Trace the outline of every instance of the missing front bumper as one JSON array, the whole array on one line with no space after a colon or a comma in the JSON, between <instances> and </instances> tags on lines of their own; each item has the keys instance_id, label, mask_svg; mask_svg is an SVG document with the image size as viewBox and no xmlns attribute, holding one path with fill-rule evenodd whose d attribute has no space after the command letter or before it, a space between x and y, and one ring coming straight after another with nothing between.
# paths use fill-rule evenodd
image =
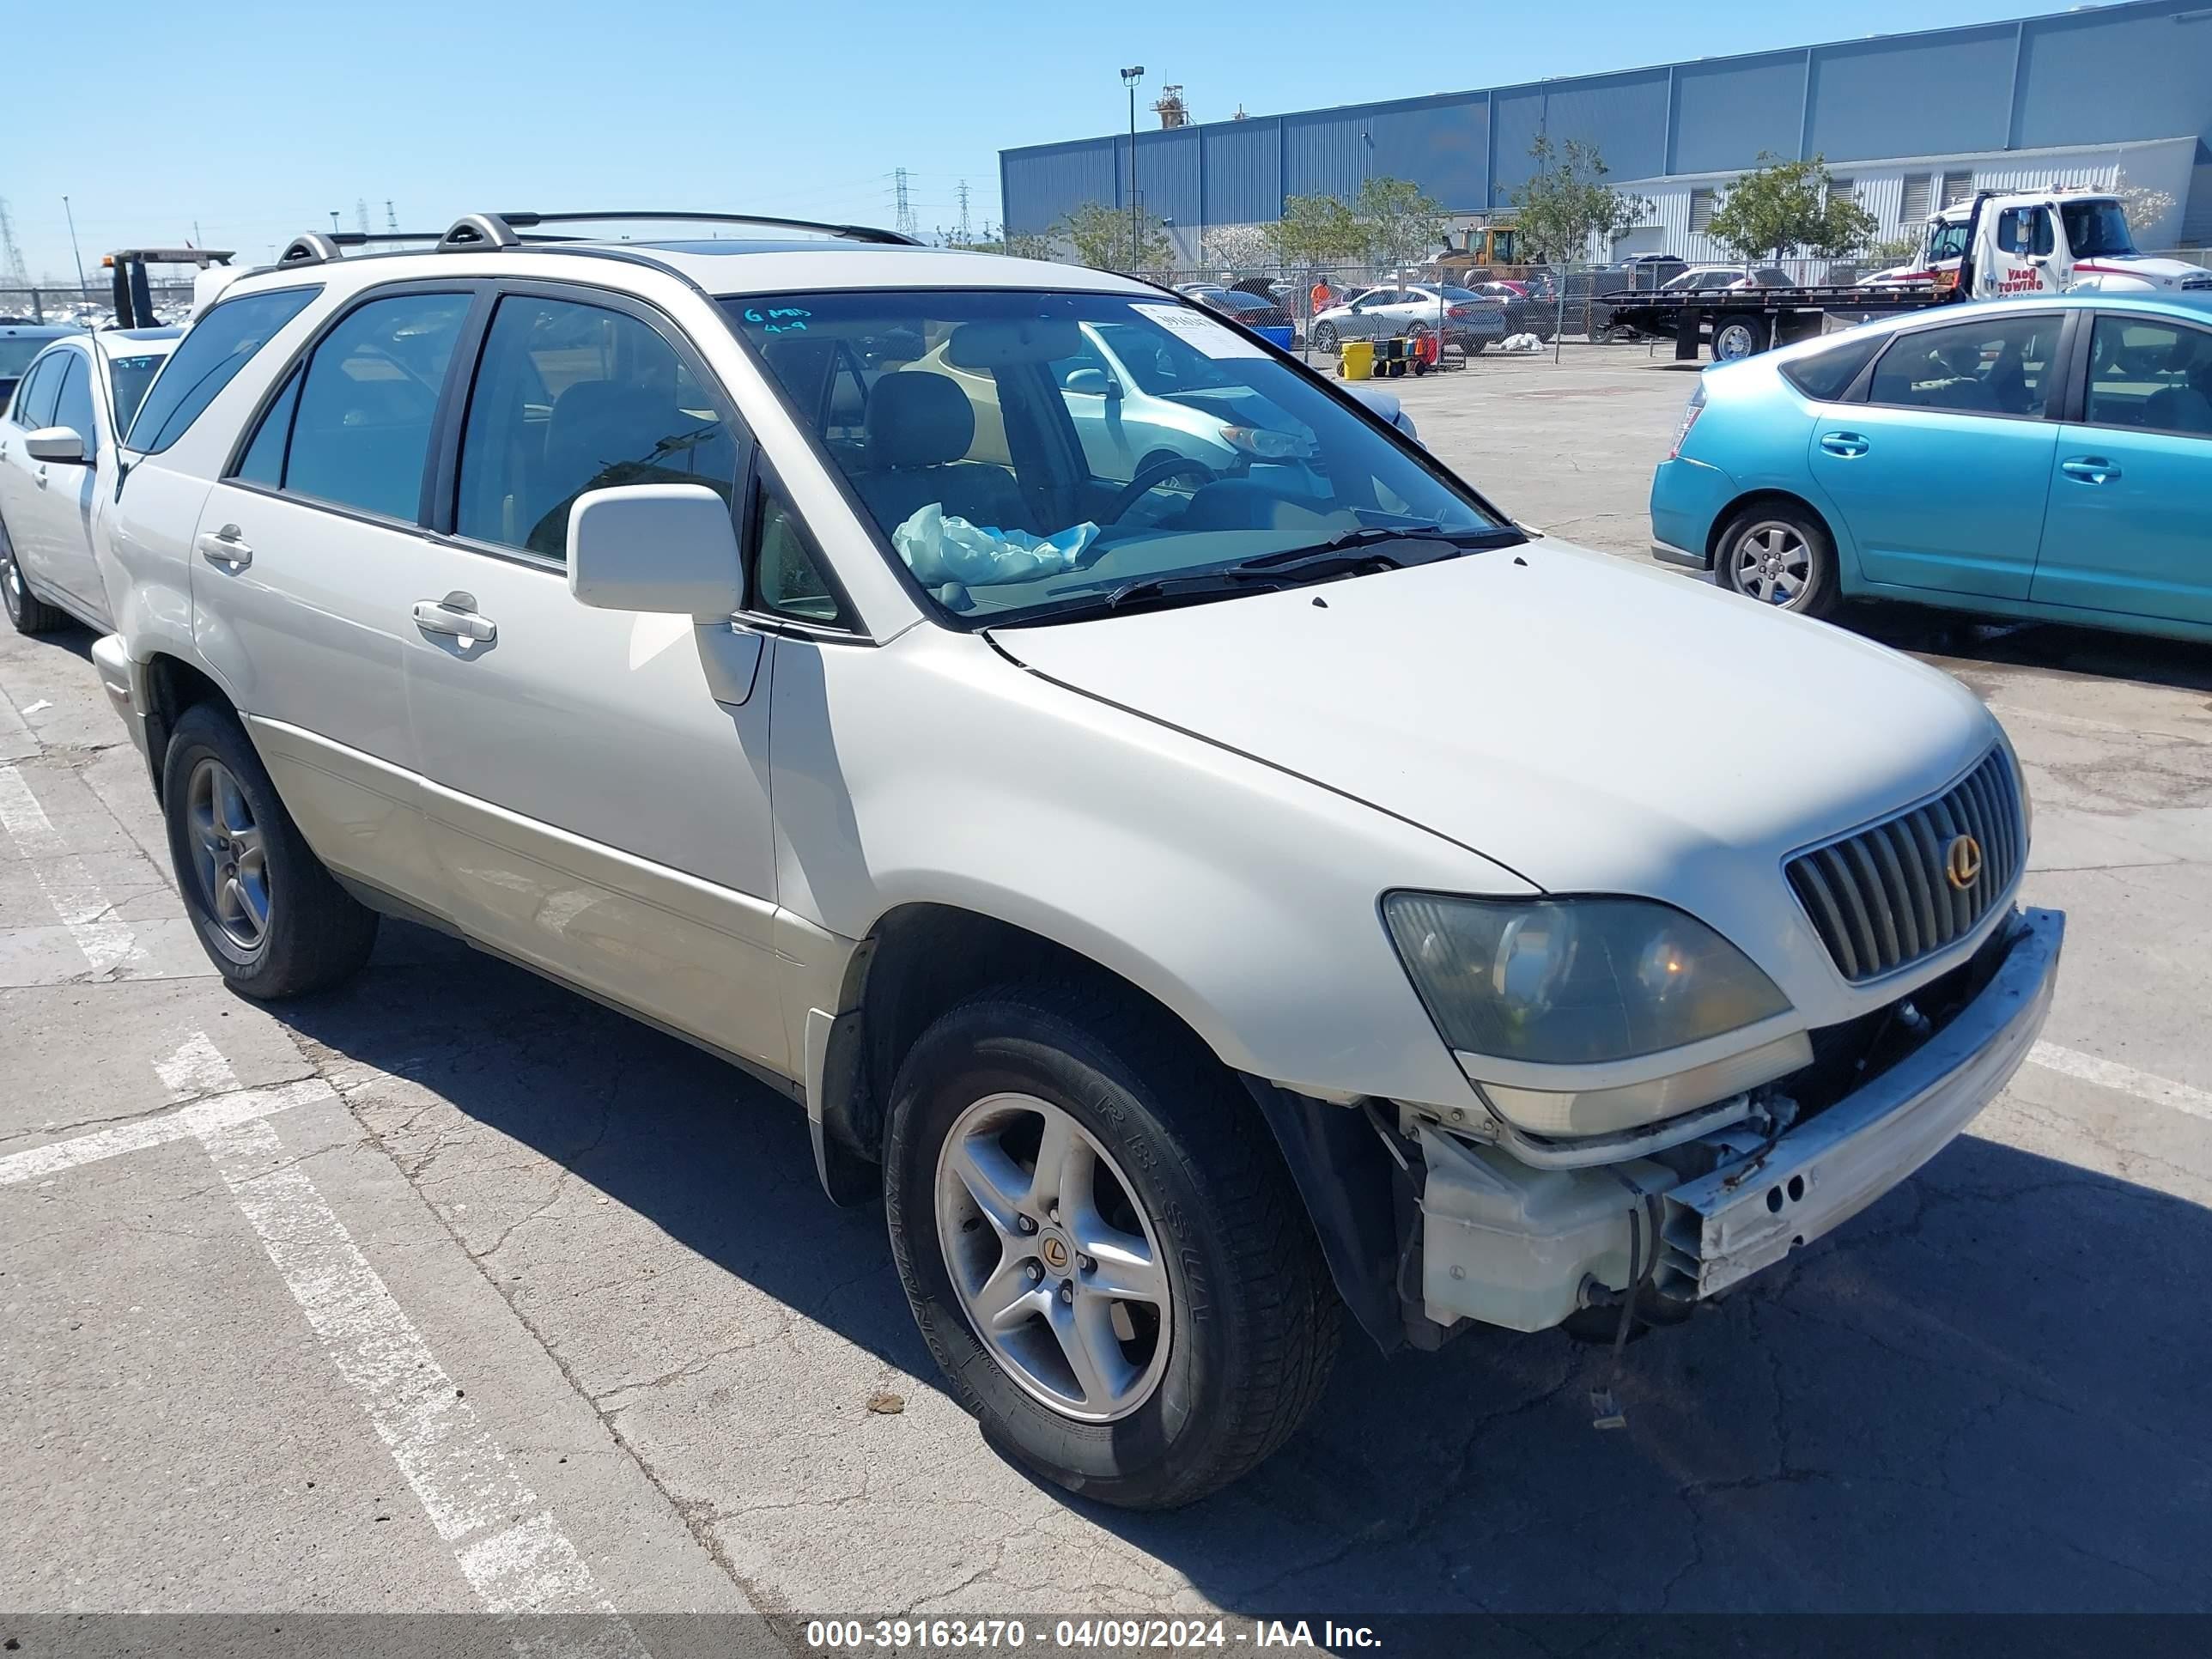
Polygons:
<instances>
[{"instance_id":1,"label":"missing front bumper","mask_svg":"<svg viewBox=\"0 0 2212 1659\"><path fill-rule=\"evenodd\" d=\"M1530 1169L1497 1147L1474 1146L1425 1126L1422 1283L1426 1316L1443 1325L1467 1318L1527 1331L1550 1328L1582 1305L1586 1280L1622 1290L1629 1280L1630 1210L1656 1194L1665 1212L1656 1288L1683 1301L1718 1293L1838 1226L1927 1163L2005 1085L2033 1043L2048 1010L2064 934L2063 913L2030 909L2012 922L2004 954L1981 991L1924 1044L1862 1088L1769 1142L1730 1128L1707 1138L1714 1166L1690 1180L1654 1158L1573 1170Z\"/></svg>"}]
</instances>

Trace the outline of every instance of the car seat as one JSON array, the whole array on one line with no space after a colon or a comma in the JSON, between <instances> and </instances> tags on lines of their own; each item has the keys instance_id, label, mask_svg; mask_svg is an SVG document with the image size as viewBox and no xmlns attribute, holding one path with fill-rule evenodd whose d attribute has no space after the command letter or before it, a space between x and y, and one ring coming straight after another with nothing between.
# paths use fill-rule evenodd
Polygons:
<instances>
[{"instance_id":1,"label":"car seat","mask_svg":"<svg viewBox=\"0 0 2212 1659\"><path fill-rule=\"evenodd\" d=\"M945 513L981 526L1019 527L1026 514L1012 472L999 465L963 459L975 440L974 407L958 385L946 375L910 369L884 375L870 390L866 416L866 467L853 479L860 494L886 533L926 505L940 504Z\"/></svg>"}]
</instances>

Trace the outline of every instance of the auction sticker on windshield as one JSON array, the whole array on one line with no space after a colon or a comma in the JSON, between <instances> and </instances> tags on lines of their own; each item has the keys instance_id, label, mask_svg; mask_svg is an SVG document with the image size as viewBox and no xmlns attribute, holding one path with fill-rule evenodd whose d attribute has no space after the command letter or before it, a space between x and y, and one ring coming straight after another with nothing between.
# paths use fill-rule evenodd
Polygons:
<instances>
[{"instance_id":1,"label":"auction sticker on windshield","mask_svg":"<svg viewBox=\"0 0 2212 1659\"><path fill-rule=\"evenodd\" d=\"M1188 307L1168 303L1133 302L1130 309L1176 335L1205 356L1216 359L1264 357L1267 354L1257 340Z\"/></svg>"}]
</instances>

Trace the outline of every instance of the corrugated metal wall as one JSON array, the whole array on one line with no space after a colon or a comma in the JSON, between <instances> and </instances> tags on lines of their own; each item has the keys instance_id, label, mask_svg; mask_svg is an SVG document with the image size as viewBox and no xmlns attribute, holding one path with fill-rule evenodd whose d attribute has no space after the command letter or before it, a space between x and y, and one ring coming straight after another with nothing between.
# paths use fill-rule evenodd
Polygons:
<instances>
[{"instance_id":1,"label":"corrugated metal wall","mask_svg":"<svg viewBox=\"0 0 2212 1659\"><path fill-rule=\"evenodd\" d=\"M1277 216L1285 194L1329 193L1351 198L1370 176L1410 178L1455 214L1506 207L1529 170L1528 148L1538 132L1597 144L1616 180L1731 172L1753 167L1762 150L1788 158L1820 152L1836 171L1868 158L1968 154L2198 137L2195 187L2185 185L2187 234L2212 235L2212 4L2206 0L2138 0L2087 11L1502 88L1224 123L1140 137L1138 186L1151 209L1182 226L1259 222ZM1003 151L1003 216L1016 232L1041 232L1084 202L1124 204L1127 136Z\"/></svg>"},{"instance_id":2,"label":"corrugated metal wall","mask_svg":"<svg viewBox=\"0 0 2212 1659\"><path fill-rule=\"evenodd\" d=\"M1680 65L1675 71L1674 112L1667 173L1700 173L1752 165L1762 151L1794 158L1800 139L1806 71L1806 55L1801 52Z\"/></svg>"}]
</instances>

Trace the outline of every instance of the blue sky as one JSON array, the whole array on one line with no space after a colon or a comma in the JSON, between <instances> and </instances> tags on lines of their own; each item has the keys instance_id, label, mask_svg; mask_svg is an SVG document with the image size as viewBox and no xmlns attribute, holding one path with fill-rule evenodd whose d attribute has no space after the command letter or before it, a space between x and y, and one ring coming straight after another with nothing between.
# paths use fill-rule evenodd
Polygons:
<instances>
[{"instance_id":1,"label":"blue sky","mask_svg":"<svg viewBox=\"0 0 2212 1659\"><path fill-rule=\"evenodd\" d=\"M275 245L367 202L380 228L390 198L404 229L438 229L470 209L638 206L738 210L891 223L893 168L906 167L921 228L952 227L963 177L976 224L998 218L996 153L1001 147L1092 135L1127 125L1119 67L1145 64L1144 101L1178 81L1199 120L1476 87L2070 9L2031 0L1856 0L1846 26L1787 0L1581 1L1573 5L1493 0L1437 5L1432 45L1421 7L1258 0L1204 6L1188 0L834 0L823 4L618 5L602 0L388 0L313 8L237 0L204 8L106 0L88 9L43 61L15 58L4 98L13 161L0 176L33 276L72 270L61 197L70 195L88 269L110 247L191 238L265 260Z\"/></svg>"}]
</instances>

